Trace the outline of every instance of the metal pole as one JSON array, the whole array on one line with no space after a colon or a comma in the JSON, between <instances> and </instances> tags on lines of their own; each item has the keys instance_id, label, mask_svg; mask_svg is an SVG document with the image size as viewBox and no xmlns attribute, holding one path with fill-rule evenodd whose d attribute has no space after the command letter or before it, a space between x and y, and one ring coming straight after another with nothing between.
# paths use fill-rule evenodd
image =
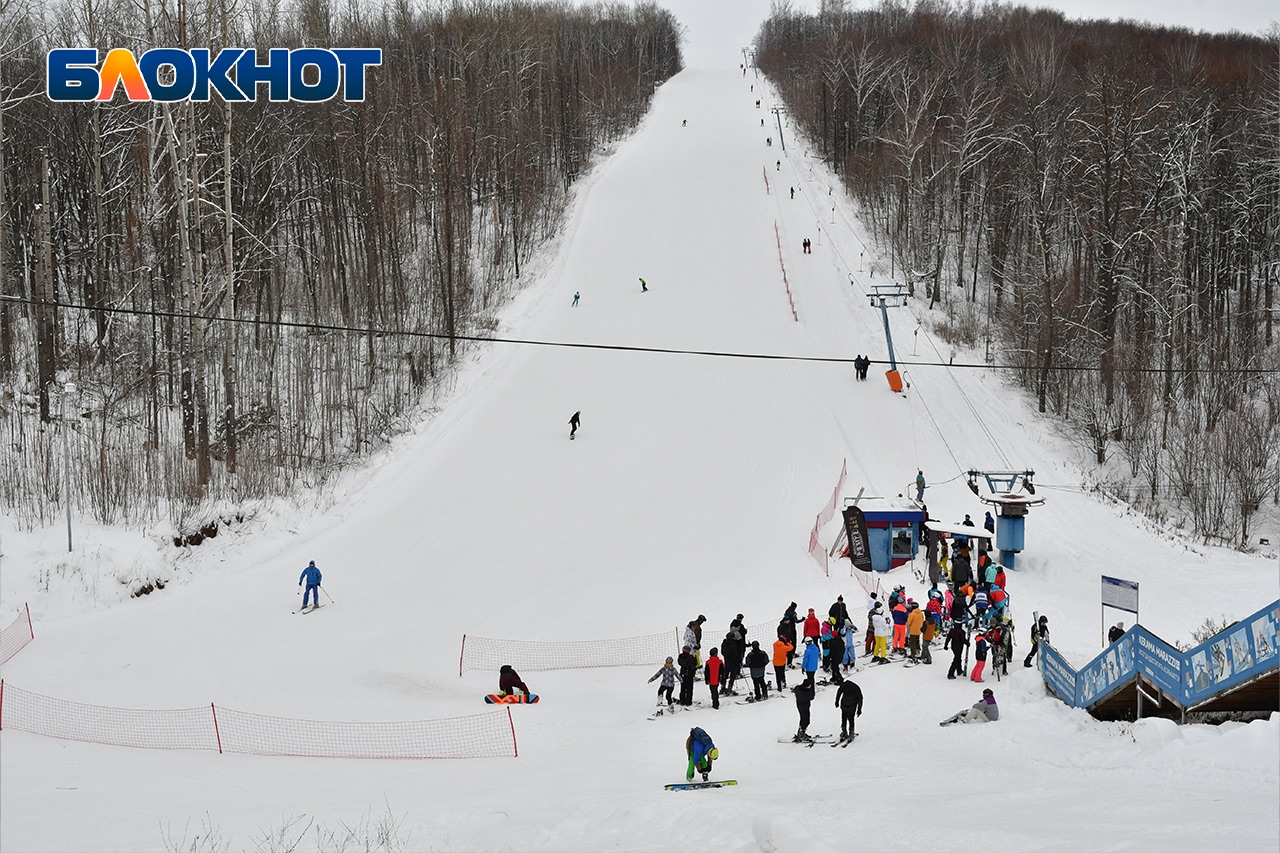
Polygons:
<instances>
[{"instance_id":1,"label":"metal pole","mask_svg":"<svg viewBox=\"0 0 1280 853\"><path fill-rule=\"evenodd\" d=\"M68 435L69 427L66 414L66 401L68 396L76 390L74 383L65 383L61 400L61 416L63 436L65 492L64 499L66 506L67 534L68 553L73 550L71 515L71 481L69 451L69 439Z\"/></svg>"}]
</instances>

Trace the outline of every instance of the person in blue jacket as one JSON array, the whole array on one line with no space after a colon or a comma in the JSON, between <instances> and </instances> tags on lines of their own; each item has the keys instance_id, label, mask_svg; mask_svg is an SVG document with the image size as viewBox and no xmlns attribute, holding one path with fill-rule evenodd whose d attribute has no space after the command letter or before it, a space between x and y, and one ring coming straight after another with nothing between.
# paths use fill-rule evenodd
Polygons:
<instances>
[{"instance_id":1,"label":"person in blue jacket","mask_svg":"<svg viewBox=\"0 0 1280 853\"><path fill-rule=\"evenodd\" d=\"M807 684L812 685L815 683L815 675L821 661L821 651L818 645L812 637L805 637L805 649L802 661L802 668L805 673Z\"/></svg>"},{"instance_id":2,"label":"person in blue jacket","mask_svg":"<svg viewBox=\"0 0 1280 853\"><path fill-rule=\"evenodd\" d=\"M718 757L718 752L710 736L701 727L692 727L685 745L688 762L686 773L686 781L692 781L695 771L700 773L703 781L707 781L712 768L712 761Z\"/></svg>"},{"instance_id":3,"label":"person in blue jacket","mask_svg":"<svg viewBox=\"0 0 1280 853\"><path fill-rule=\"evenodd\" d=\"M305 581L305 590L303 604L303 610L308 606L308 601L314 597L313 608L318 608L320 604L318 597L322 576L314 561L310 561L308 566L304 569L300 576L299 586L302 587Z\"/></svg>"}]
</instances>

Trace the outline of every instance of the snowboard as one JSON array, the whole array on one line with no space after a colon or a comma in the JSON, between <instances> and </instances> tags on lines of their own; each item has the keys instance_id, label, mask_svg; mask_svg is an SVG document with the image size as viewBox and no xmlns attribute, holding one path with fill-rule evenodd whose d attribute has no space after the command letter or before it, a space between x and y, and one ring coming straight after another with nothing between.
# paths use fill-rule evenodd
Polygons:
<instances>
[{"instance_id":1,"label":"snowboard","mask_svg":"<svg viewBox=\"0 0 1280 853\"><path fill-rule=\"evenodd\" d=\"M834 748L838 746L843 748L848 746L858 735L859 733L855 731L851 736L844 738L838 738L835 742L830 745Z\"/></svg>"},{"instance_id":2,"label":"snowboard","mask_svg":"<svg viewBox=\"0 0 1280 853\"><path fill-rule=\"evenodd\" d=\"M665 785L664 789L670 791L694 790L708 788L718 788L738 785L737 780L713 780L711 781L699 782L691 781L682 783L670 784Z\"/></svg>"},{"instance_id":3,"label":"snowboard","mask_svg":"<svg viewBox=\"0 0 1280 853\"><path fill-rule=\"evenodd\" d=\"M521 694L514 694L503 696L496 694L489 694L484 697L484 701L489 704L533 704L539 702L539 696L536 694L529 695Z\"/></svg>"}]
</instances>

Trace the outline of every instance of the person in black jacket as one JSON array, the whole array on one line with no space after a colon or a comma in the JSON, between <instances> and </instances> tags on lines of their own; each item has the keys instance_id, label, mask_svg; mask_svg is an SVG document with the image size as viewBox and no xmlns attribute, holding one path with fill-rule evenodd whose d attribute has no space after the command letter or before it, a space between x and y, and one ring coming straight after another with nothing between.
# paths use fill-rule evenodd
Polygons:
<instances>
[{"instance_id":1,"label":"person in black jacket","mask_svg":"<svg viewBox=\"0 0 1280 853\"><path fill-rule=\"evenodd\" d=\"M807 681L803 681L791 689L795 696L799 715L799 728L794 738L794 742L802 742L811 741L812 737L807 734L807 728L810 722L810 706L816 694L816 687Z\"/></svg>"},{"instance_id":2,"label":"person in black jacket","mask_svg":"<svg viewBox=\"0 0 1280 853\"><path fill-rule=\"evenodd\" d=\"M849 619L849 614L842 595L841 594L829 609L828 616L833 617L835 621L832 624L836 626L843 626Z\"/></svg>"},{"instance_id":3,"label":"person in black jacket","mask_svg":"<svg viewBox=\"0 0 1280 853\"><path fill-rule=\"evenodd\" d=\"M965 547L959 547L952 558L951 563L951 572L953 583L956 589L973 579L972 565L969 556L969 549Z\"/></svg>"},{"instance_id":4,"label":"person in black jacket","mask_svg":"<svg viewBox=\"0 0 1280 853\"><path fill-rule=\"evenodd\" d=\"M793 646L797 646L797 626L801 621L797 613L797 603L791 602L784 614L779 626L779 631ZM794 649L788 656L788 665L790 666L794 660L795 654Z\"/></svg>"},{"instance_id":5,"label":"person in black jacket","mask_svg":"<svg viewBox=\"0 0 1280 853\"><path fill-rule=\"evenodd\" d=\"M697 667L697 660L690 647L686 645L677 659L681 682L679 704L686 707L692 705L692 696Z\"/></svg>"},{"instance_id":6,"label":"person in black jacket","mask_svg":"<svg viewBox=\"0 0 1280 853\"><path fill-rule=\"evenodd\" d=\"M749 670L752 678L754 690L754 700L766 700L768 696L768 687L765 677L766 668L769 664L770 658L768 653L759 647L759 641L752 641L750 651L746 654L745 663Z\"/></svg>"},{"instance_id":7,"label":"person in black jacket","mask_svg":"<svg viewBox=\"0 0 1280 853\"><path fill-rule=\"evenodd\" d=\"M531 692L515 670L509 665L502 665L500 668L500 675L499 696L513 695L517 689L523 692L526 696L530 696Z\"/></svg>"},{"instance_id":8,"label":"person in black jacket","mask_svg":"<svg viewBox=\"0 0 1280 853\"><path fill-rule=\"evenodd\" d=\"M836 694L835 701L835 706L841 709L842 714L841 729L841 740L853 739L855 732L855 717L860 716L863 704L863 694L858 685L851 680L842 680Z\"/></svg>"},{"instance_id":9,"label":"person in black jacket","mask_svg":"<svg viewBox=\"0 0 1280 853\"><path fill-rule=\"evenodd\" d=\"M943 648L953 651L953 661L948 671L947 678L952 679L965 674L962 656L969 643L968 636L962 623L955 622L948 634Z\"/></svg>"},{"instance_id":10,"label":"person in black jacket","mask_svg":"<svg viewBox=\"0 0 1280 853\"><path fill-rule=\"evenodd\" d=\"M1108 643L1113 644L1123 637L1126 632L1123 622L1119 622L1108 631Z\"/></svg>"},{"instance_id":11,"label":"person in black jacket","mask_svg":"<svg viewBox=\"0 0 1280 853\"><path fill-rule=\"evenodd\" d=\"M734 684L739 677L745 648L745 643L738 631L730 630L721 643L721 650L725 665L726 676L722 693L731 695L735 693Z\"/></svg>"},{"instance_id":12,"label":"person in black jacket","mask_svg":"<svg viewBox=\"0 0 1280 853\"><path fill-rule=\"evenodd\" d=\"M1047 616L1041 615L1036 625L1032 625L1031 634L1031 649L1024 661L1024 667L1029 668L1033 666L1032 661L1038 652L1041 643L1047 639L1049 633Z\"/></svg>"}]
</instances>

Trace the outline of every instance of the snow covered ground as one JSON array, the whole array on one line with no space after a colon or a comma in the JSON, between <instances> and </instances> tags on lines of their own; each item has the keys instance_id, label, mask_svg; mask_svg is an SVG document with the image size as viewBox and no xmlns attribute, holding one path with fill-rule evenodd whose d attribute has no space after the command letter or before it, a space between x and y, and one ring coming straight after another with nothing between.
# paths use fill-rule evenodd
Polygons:
<instances>
[{"instance_id":1,"label":"snow covered ground","mask_svg":"<svg viewBox=\"0 0 1280 853\"><path fill-rule=\"evenodd\" d=\"M790 601L824 612L838 593L862 601L846 561L825 578L806 552L808 532L847 458L847 494L899 495L922 467L933 516L953 521L984 510L959 475L968 468L1033 468L1047 503L1028 518L1027 549L1009 580L1021 648L1032 609L1051 614L1054 642L1079 664L1100 650L1099 573L1142 582L1142 623L1170 641L1183 640L1208 616L1242 617L1280 595L1276 559L1196 546L1081 492L1076 452L995 373L908 367L909 394L891 394L878 364L861 384L847 364L496 344L471 359L444 409L323 500L326 511L265 507L235 535L210 540L171 564L173 548L132 532L77 527L78 552L66 561L63 529L21 533L4 519L0 620L30 600L38 639L3 668L7 683L64 699L137 709L221 704L282 717L340 720L421 720L479 712L497 674L456 672L461 634L553 641L625 637L675 628L703 612L712 644L739 611L749 624L777 619ZM797 723L792 701L699 710L650 721L652 666L524 674L543 703L514 709L521 757L464 761L367 761L275 758L127 749L53 740L6 730L0 742L0 850L156 850L207 823L234 849L251 848L298 815L332 827L390 811L412 850L1009 850L1277 850L1280 846L1280 719L1221 727L1102 724L1047 697L1037 673L1019 666L996 689L1003 716L997 725L939 728L935 723L979 698L975 684L944 679L946 667L881 667L856 676L867 697L858 741L847 750L778 745ZM643 126L580 183L558 253L502 317L503 337L704 351L884 358L880 314L868 307L858 255L875 249L822 166L791 136L783 153L758 80L735 71L689 71L663 85ZM737 788L670 794L661 785L681 779L688 726L707 727L722 752L715 776L740 780ZM337 604L305 618L296 616L295 576L314 558ZM123 599L116 576L156 570L174 582L144 599ZM900 355L909 358L916 319L906 308L891 313ZM829 690L818 695L811 732L838 730ZM949 357L925 326L918 337L920 360ZM776 226L799 319L793 319L781 278ZM888 577L923 597L906 567ZM578 409L583 427L571 443L566 420Z\"/></svg>"}]
</instances>

